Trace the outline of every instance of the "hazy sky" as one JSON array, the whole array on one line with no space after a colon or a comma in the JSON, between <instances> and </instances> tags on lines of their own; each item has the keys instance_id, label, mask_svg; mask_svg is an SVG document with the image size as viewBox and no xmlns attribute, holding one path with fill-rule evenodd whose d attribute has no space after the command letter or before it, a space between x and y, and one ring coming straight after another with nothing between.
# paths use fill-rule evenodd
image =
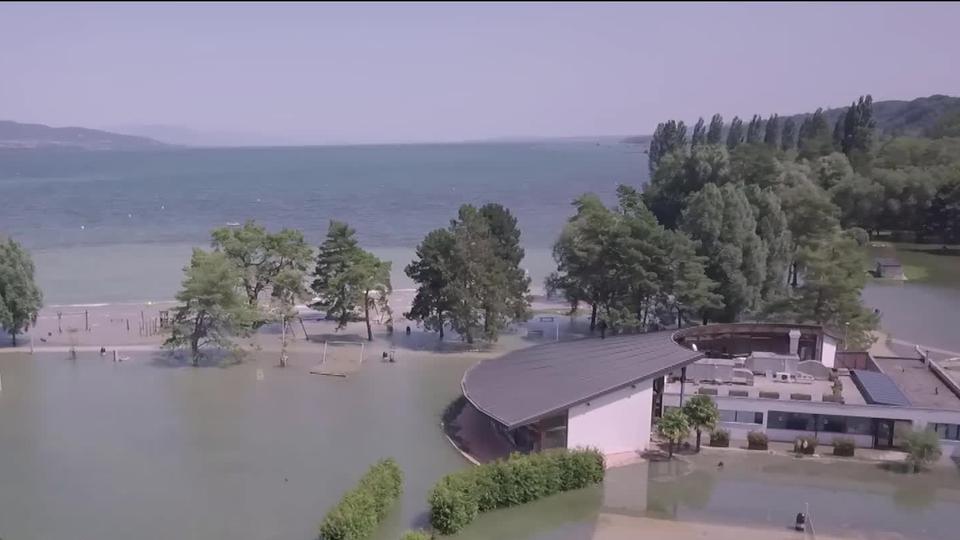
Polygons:
<instances>
[{"instance_id":1,"label":"hazy sky","mask_svg":"<svg viewBox=\"0 0 960 540\"><path fill-rule=\"evenodd\" d=\"M864 92L878 99L905 99L937 93L960 94L960 4L908 4L696 5L616 4L445 5L433 4L310 5L274 4L0 5L0 119L95 127L135 124L167 124L205 130L256 133L313 142L442 141L513 136L558 136L651 133L657 122L671 117L693 119L720 111L726 116L810 111L818 106L842 106Z\"/></svg>"}]
</instances>

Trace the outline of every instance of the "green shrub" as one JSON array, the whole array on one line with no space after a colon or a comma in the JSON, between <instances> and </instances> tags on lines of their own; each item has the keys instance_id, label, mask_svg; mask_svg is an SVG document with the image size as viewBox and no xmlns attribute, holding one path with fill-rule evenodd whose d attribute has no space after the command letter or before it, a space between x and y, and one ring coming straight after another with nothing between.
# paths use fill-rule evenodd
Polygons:
<instances>
[{"instance_id":1,"label":"green shrub","mask_svg":"<svg viewBox=\"0 0 960 540\"><path fill-rule=\"evenodd\" d=\"M604 476L604 457L596 450L556 450L527 455L514 454L505 460L500 460L446 476L435 485L428 497L431 525L441 534L452 534L460 530L476 518L479 513L501 508L527 503L559 492L582 488L602 481Z\"/></svg>"},{"instance_id":2,"label":"green shrub","mask_svg":"<svg viewBox=\"0 0 960 540\"><path fill-rule=\"evenodd\" d=\"M711 432L709 442L710 447L729 447L730 440L730 436L729 431L722 429L718 429Z\"/></svg>"},{"instance_id":3,"label":"green shrub","mask_svg":"<svg viewBox=\"0 0 960 540\"><path fill-rule=\"evenodd\" d=\"M907 466L916 473L920 471L930 464L938 460L941 456L941 451L938 434L931 430L913 431L905 437L904 444L904 448L907 452L906 461Z\"/></svg>"},{"instance_id":4,"label":"green shrub","mask_svg":"<svg viewBox=\"0 0 960 540\"><path fill-rule=\"evenodd\" d=\"M752 431L747 434L748 449L755 450L767 450L768 446L768 438L766 434L760 431Z\"/></svg>"},{"instance_id":5,"label":"green shrub","mask_svg":"<svg viewBox=\"0 0 960 540\"><path fill-rule=\"evenodd\" d=\"M361 540L371 537L387 512L390 506L400 495L402 488L402 473L394 460L386 458L371 467L360 480L357 487L345 494L337 505L328 512L320 526L320 540Z\"/></svg>"},{"instance_id":6,"label":"green shrub","mask_svg":"<svg viewBox=\"0 0 960 540\"><path fill-rule=\"evenodd\" d=\"M400 540L432 540L432 535L425 531L419 531L408 530L402 535Z\"/></svg>"},{"instance_id":7,"label":"green shrub","mask_svg":"<svg viewBox=\"0 0 960 540\"><path fill-rule=\"evenodd\" d=\"M798 436L794 442L794 452L803 455L814 455L818 442L815 437L807 436Z\"/></svg>"},{"instance_id":8,"label":"green shrub","mask_svg":"<svg viewBox=\"0 0 960 540\"><path fill-rule=\"evenodd\" d=\"M845 437L838 437L833 440L833 455L847 457L852 457L855 453L855 443L853 439Z\"/></svg>"}]
</instances>

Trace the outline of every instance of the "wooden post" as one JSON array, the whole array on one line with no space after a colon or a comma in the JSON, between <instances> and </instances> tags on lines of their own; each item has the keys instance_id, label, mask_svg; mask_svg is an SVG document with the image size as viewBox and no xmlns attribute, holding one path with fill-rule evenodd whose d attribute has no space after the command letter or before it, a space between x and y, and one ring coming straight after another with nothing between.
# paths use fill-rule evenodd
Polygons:
<instances>
[{"instance_id":1,"label":"wooden post","mask_svg":"<svg viewBox=\"0 0 960 540\"><path fill-rule=\"evenodd\" d=\"M129 319L126 319L126 330L129 334L130 331L130 328Z\"/></svg>"},{"instance_id":2,"label":"wooden post","mask_svg":"<svg viewBox=\"0 0 960 540\"><path fill-rule=\"evenodd\" d=\"M141 318L141 329L142 327L145 331L146 329L146 328L144 316L144 312L142 311L140 312Z\"/></svg>"},{"instance_id":3,"label":"wooden post","mask_svg":"<svg viewBox=\"0 0 960 540\"><path fill-rule=\"evenodd\" d=\"M62 312L58 311L57 313L58 321L58 333L62 333L62 323L61 325L62 319Z\"/></svg>"},{"instance_id":4,"label":"wooden post","mask_svg":"<svg viewBox=\"0 0 960 540\"><path fill-rule=\"evenodd\" d=\"M89 314L88 310L85 310L84 315L85 313L85 331L89 332L90 331L89 322Z\"/></svg>"},{"instance_id":5,"label":"wooden post","mask_svg":"<svg viewBox=\"0 0 960 540\"><path fill-rule=\"evenodd\" d=\"M33 355L34 353L34 338L31 332L30 341L30 354Z\"/></svg>"}]
</instances>

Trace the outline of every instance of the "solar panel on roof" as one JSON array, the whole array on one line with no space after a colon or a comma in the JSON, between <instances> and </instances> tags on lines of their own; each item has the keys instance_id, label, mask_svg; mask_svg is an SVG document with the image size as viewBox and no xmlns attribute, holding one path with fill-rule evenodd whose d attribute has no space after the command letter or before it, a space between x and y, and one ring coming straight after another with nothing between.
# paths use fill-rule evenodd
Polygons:
<instances>
[{"instance_id":1,"label":"solar panel on roof","mask_svg":"<svg viewBox=\"0 0 960 540\"><path fill-rule=\"evenodd\" d=\"M873 371L857 370L851 370L851 377L864 396L867 403L872 404L899 406L909 406L912 404L892 379L885 374Z\"/></svg>"}]
</instances>

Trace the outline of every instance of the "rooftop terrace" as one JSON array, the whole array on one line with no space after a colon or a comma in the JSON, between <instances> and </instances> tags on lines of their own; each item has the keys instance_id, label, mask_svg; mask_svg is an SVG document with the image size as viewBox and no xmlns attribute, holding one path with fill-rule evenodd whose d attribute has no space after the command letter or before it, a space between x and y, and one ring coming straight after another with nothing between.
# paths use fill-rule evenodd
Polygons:
<instances>
[{"instance_id":1,"label":"rooftop terrace","mask_svg":"<svg viewBox=\"0 0 960 540\"><path fill-rule=\"evenodd\" d=\"M731 384L695 383L688 381L685 386L685 396L689 396L699 393L706 393L711 396L724 397L739 397L757 399L761 398L788 401L809 401L818 402L831 401L832 395L832 382L824 380L813 380L808 383L792 382L780 382L761 376L754 376L753 385ZM845 404L867 404L865 400L849 376L841 376L840 379L843 386L842 395ZM663 392L670 394L680 394L680 381L667 382ZM810 396L810 399L792 399L791 396Z\"/></svg>"},{"instance_id":2,"label":"rooftop terrace","mask_svg":"<svg viewBox=\"0 0 960 540\"><path fill-rule=\"evenodd\" d=\"M919 359L896 357L874 357L875 361L881 370L892 379L915 407L960 410L960 398L955 394L930 370L929 366ZM955 371L953 378L957 379Z\"/></svg>"}]
</instances>

